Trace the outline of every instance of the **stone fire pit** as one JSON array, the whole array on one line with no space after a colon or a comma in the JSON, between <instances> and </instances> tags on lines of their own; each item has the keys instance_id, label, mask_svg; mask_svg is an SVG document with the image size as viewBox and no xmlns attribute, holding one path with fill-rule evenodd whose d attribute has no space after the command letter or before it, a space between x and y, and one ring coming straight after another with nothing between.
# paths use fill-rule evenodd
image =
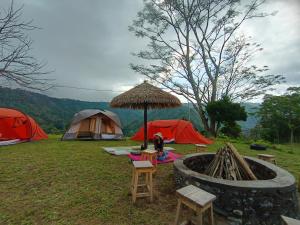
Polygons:
<instances>
[{"instance_id":1,"label":"stone fire pit","mask_svg":"<svg viewBox=\"0 0 300 225\"><path fill-rule=\"evenodd\" d=\"M226 217L235 224L248 225L277 225L281 224L280 215L284 215L296 218L298 215L298 204L297 191L294 177L287 171L267 162L251 157L244 157L258 180L252 181L236 181L220 179L208 176L203 174L206 168L212 160L215 154L210 153L199 153L188 155L175 161L174 164L174 173L176 185L179 188L191 184L199 187L217 196L217 200L214 203L214 209L220 214Z\"/></svg>"}]
</instances>

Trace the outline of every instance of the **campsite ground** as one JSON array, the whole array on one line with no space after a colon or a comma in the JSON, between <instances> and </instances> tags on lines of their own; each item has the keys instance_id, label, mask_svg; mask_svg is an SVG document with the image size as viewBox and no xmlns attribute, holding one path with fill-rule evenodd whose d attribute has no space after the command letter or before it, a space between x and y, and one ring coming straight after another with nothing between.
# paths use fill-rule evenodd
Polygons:
<instances>
[{"instance_id":1,"label":"campsite ground","mask_svg":"<svg viewBox=\"0 0 300 225\"><path fill-rule=\"evenodd\" d=\"M60 136L52 136L47 140L0 148L0 224L100 224L113 225L128 224L132 225L149 224L169 224L173 223L176 204L175 189L173 181L172 164L160 165L155 179L156 185L155 202L150 204L143 200L138 200L136 205L132 204L129 192L129 187L131 175L131 164L126 156L111 156L102 150L101 146L128 146L138 144L131 141L73 141L63 142L59 141ZM278 164L292 173L298 178L300 171L300 145L281 145L265 153L276 155ZM256 156L258 152L249 150L249 144L241 143L233 143L242 155ZM186 154L194 151L194 145L177 145L172 145L178 153ZM218 140L209 147L209 151L215 151L223 144L224 140Z\"/></svg>"}]
</instances>

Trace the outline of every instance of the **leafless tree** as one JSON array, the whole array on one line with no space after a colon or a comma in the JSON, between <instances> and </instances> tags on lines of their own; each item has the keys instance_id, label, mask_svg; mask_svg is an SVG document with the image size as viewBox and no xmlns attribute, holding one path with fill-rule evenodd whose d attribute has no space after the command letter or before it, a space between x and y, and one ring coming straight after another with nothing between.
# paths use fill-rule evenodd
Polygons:
<instances>
[{"instance_id":1,"label":"leafless tree","mask_svg":"<svg viewBox=\"0 0 300 225\"><path fill-rule=\"evenodd\" d=\"M209 118L205 110L206 104L217 100L224 96L229 96L232 100L252 98L263 93L273 85L282 81L282 76L263 75L268 67L259 68L254 65L249 65L251 59L257 52L262 50L259 44L249 42L250 37L246 37L237 31L245 21L255 18L268 16L267 14L258 12L258 8L263 4L265 0L249 0L247 5L243 4L238 0L145 0L143 10L138 13L137 18L129 28L138 37L149 39L148 49L138 52L135 56L150 62L140 65L131 64L132 69L161 84L177 94L183 96L192 103L199 114L205 129L216 135L216 122Z\"/></svg>"},{"instance_id":2,"label":"leafless tree","mask_svg":"<svg viewBox=\"0 0 300 225\"><path fill-rule=\"evenodd\" d=\"M43 77L50 72L42 71L46 63L39 62L35 57L31 55L32 47L32 41L27 34L28 32L39 28L32 25L32 21L28 21L26 22L22 21L22 13L23 7L15 9L14 6L14 2L12 1L8 9L0 9L0 84L9 83L17 84L19 86L33 89L42 90L48 89L52 86L49 83L50 80Z\"/></svg>"}]
</instances>

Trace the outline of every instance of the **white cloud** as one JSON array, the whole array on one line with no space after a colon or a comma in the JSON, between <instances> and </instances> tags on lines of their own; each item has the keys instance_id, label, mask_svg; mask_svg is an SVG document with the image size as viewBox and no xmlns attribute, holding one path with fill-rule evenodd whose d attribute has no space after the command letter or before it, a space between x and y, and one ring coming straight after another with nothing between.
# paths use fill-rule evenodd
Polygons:
<instances>
[{"instance_id":1,"label":"white cloud","mask_svg":"<svg viewBox=\"0 0 300 225\"><path fill-rule=\"evenodd\" d=\"M262 10L266 12L271 12L278 11L276 15L263 18L259 18L244 24L243 31L248 35L252 36L254 40L261 44L264 49L255 59L254 62L259 65L268 65L270 69L269 74L280 74L285 76L287 80L287 84L278 86L278 92L282 92L281 90L283 86L300 85L300 59L299 55L300 49L300 31L299 27L300 21L300 1L294 0L277 0L273 1L269 0Z\"/></svg>"}]
</instances>

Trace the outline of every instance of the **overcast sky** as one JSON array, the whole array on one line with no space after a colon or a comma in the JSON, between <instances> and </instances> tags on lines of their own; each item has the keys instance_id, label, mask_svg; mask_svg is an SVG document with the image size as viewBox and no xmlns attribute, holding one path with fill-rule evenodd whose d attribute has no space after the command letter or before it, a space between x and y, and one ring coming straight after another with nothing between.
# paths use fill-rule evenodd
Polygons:
<instances>
[{"instance_id":1,"label":"overcast sky","mask_svg":"<svg viewBox=\"0 0 300 225\"><path fill-rule=\"evenodd\" d=\"M144 79L141 75L137 74L129 68L129 63L137 61L135 57L131 56L131 52L136 52L146 44L128 31L128 27L143 5L142 0L15 0L16 7L24 4L23 19L33 19L35 25L43 29L32 31L30 35L34 41L33 52L36 57L47 62L47 69L55 71L49 75L57 84L71 86L95 89L116 90L126 90L139 83ZM265 6L266 10L270 12L279 10L276 16L269 17L246 23L243 29L246 34L250 35L262 45L264 51L256 57L256 62L270 67L270 73L285 75L288 83L277 88L280 92L287 86L300 85L300 0L270 0ZM57 88L47 92L48 95L56 97L77 99L91 101L108 101L120 92L103 92L66 88ZM11 0L0 0L0 8L5 8L9 6Z\"/></svg>"}]
</instances>

